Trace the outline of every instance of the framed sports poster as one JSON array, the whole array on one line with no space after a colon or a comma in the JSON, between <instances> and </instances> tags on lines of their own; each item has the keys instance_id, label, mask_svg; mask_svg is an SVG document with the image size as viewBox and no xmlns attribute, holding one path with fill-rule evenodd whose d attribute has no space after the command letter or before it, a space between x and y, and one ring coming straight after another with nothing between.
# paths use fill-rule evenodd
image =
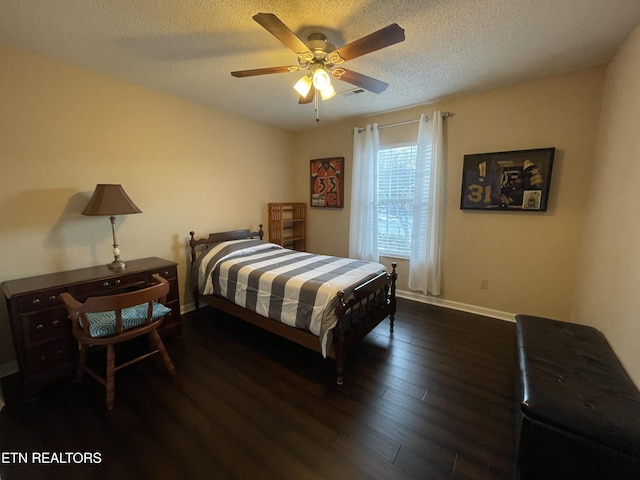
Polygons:
<instances>
[{"instance_id":1,"label":"framed sports poster","mask_svg":"<svg viewBox=\"0 0 640 480\"><path fill-rule=\"evenodd\" d=\"M530 211L546 211L547 207L555 148L537 149L464 155L464 160L460 208L476 210Z\"/></svg>"},{"instance_id":2,"label":"framed sports poster","mask_svg":"<svg viewBox=\"0 0 640 480\"><path fill-rule=\"evenodd\" d=\"M335 158L315 159L310 161L310 188L311 194L310 203L311 207L343 208L344 184L344 157L333 157Z\"/></svg>"}]
</instances>

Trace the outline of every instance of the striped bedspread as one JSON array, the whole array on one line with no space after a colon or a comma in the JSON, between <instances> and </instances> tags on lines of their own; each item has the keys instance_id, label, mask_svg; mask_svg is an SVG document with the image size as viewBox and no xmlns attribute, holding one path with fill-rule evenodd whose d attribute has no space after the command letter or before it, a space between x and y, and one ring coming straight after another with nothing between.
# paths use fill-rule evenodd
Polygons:
<instances>
[{"instance_id":1,"label":"striped bedspread","mask_svg":"<svg viewBox=\"0 0 640 480\"><path fill-rule=\"evenodd\" d=\"M337 294L341 289L346 292L387 270L379 263L313 254L285 249L275 244L257 240L239 240L220 243L207 252L201 259L197 270L199 292L204 295L215 294L261 315L310 332L319 337L322 353L326 356L328 333L338 323L334 310L337 300Z\"/></svg>"}]
</instances>

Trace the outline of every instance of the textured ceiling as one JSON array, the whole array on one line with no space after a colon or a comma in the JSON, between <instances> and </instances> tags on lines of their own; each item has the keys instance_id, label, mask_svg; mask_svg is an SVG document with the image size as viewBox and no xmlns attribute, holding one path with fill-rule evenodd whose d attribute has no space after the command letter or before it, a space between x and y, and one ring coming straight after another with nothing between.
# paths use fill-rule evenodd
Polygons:
<instances>
[{"instance_id":1,"label":"textured ceiling","mask_svg":"<svg viewBox=\"0 0 640 480\"><path fill-rule=\"evenodd\" d=\"M443 97L502 86L606 63L640 20L640 0L360 0L354 1L236 0L3 0L0 4L0 42L129 81L294 131L316 126L313 104L299 105L292 87L301 73L288 73L246 78L233 78L230 71L296 64L296 55L252 19L257 12L274 13L304 41L310 32L323 32L336 47L353 41L393 22L405 29L406 41L347 62L345 67L391 84L385 92L353 94L354 85L334 80L338 96L320 104L320 125L351 117L393 110L433 101Z\"/></svg>"}]
</instances>

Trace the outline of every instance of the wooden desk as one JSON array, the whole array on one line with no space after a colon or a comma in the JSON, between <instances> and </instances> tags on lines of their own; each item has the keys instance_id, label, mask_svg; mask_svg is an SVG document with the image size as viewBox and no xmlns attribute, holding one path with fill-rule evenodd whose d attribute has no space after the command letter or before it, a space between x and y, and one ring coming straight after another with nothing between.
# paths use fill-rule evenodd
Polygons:
<instances>
[{"instance_id":1,"label":"wooden desk","mask_svg":"<svg viewBox=\"0 0 640 480\"><path fill-rule=\"evenodd\" d=\"M129 261L124 272L112 272L104 265L8 281L3 283L2 287L7 303L18 362L29 396L34 396L42 386L57 379L74 375L78 347L71 333L71 324L64 306L57 296L66 290L80 301L92 296L120 293L147 286L151 283L151 275L157 273L170 282L170 292L167 298L167 306L173 310L165 319L159 331L162 336L182 333L176 263L155 257Z\"/></svg>"}]
</instances>

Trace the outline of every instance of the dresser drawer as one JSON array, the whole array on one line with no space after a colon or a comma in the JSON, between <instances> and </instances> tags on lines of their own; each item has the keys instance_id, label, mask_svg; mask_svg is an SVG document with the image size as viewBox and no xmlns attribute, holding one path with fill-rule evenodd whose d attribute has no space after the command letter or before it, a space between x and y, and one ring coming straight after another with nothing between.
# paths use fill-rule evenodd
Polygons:
<instances>
[{"instance_id":1,"label":"dresser drawer","mask_svg":"<svg viewBox=\"0 0 640 480\"><path fill-rule=\"evenodd\" d=\"M65 291L64 289L58 289L54 290L51 290L44 292L35 293L18 297L12 300L15 304L18 311L25 312L35 311L62 305L62 303L58 297L59 294Z\"/></svg>"},{"instance_id":2,"label":"dresser drawer","mask_svg":"<svg viewBox=\"0 0 640 480\"><path fill-rule=\"evenodd\" d=\"M71 342L69 337L64 337L56 340L43 343L37 345L26 349L26 357L28 369L30 374L35 375L47 374L67 365L71 365L74 363L75 355L74 347L75 343Z\"/></svg>"},{"instance_id":3,"label":"dresser drawer","mask_svg":"<svg viewBox=\"0 0 640 480\"><path fill-rule=\"evenodd\" d=\"M177 280L177 268L174 266L168 266L163 268L153 270L148 273L148 281L151 282L153 274L157 274L169 281Z\"/></svg>"},{"instance_id":4,"label":"dresser drawer","mask_svg":"<svg viewBox=\"0 0 640 480\"><path fill-rule=\"evenodd\" d=\"M25 345L28 346L52 339L71 336L71 322L67 315L67 312L64 306L58 306L31 312L23 313L19 315L21 327L23 333Z\"/></svg>"},{"instance_id":5,"label":"dresser drawer","mask_svg":"<svg viewBox=\"0 0 640 480\"><path fill-rule=\"evenodd\" d=\"M174 278L169 281L170 286L170 290L168 294L167 295L167 302L180 300L179 299L178 284L177 278Z\"/></svg>"},{"instance_id":6,"label":"dresser drawer","mask_svg":"<svg viewBox=\"0 0 640 480\"><path fill-rule=\"evenodd\" d=\"M167 315L158 330L161 336L164 337L171 335L182 335L182 327L180 311L180 305L179 300L176 298L172 300L168 299L164 304L171 309L171 313Z\"/></svg>"},{"instance_id":7,"label":"dresser drawer","mask_svg":"<svg viewBox=\"0 0 640 480\"><path fill-rule=\"evenodd\" d=\"M70 292L80 303L93 296L112 295L147 287L152 283L152 274L157 273L169 281L170 287L166 302L173 311L166 318L160 329L162 334L180 334L182 330L181 321L177 264L157 257L127 261L127 270L119 273L111 271L104 265L11 280L2 283L2 289L6 300L20 372L24 380L28 395L33 399L41 387L55 380L72 375L78 350L77 343L72 334L71 322L59 297L62 292Z\"/></svg>"},{"instance_id":8,"label":"dresser drawer","mask_svg":"<svg viewBox=\"0 0 640 480\"><path fill-rule=\"evenodd\" d=\"M172 266L163 268L151 271L148 274L148 280L149 284L153 283L152 275L157 274L169 282L170 286L170 290L167 295L167 299L166 304L171 308L176 308L168 304L175 301L179 299L177 271L176 267ZM177 311L179 316L179 304Z\"/></svg>"},{"instance_id":9,"label":"dresser drawer","mask_svg":"<svg viewBox=\"0 0 640 480\"><path fill-rule=\"evenodd\" d=\"M126 292L126 291L146 287L146 272L140 272L131 274L119 276L115 278L107 278L82 284L76 285L71 288L71 292L74 297L80 301L83 301L92 296L108 295Z\"/></svg>"}]
</instances>

